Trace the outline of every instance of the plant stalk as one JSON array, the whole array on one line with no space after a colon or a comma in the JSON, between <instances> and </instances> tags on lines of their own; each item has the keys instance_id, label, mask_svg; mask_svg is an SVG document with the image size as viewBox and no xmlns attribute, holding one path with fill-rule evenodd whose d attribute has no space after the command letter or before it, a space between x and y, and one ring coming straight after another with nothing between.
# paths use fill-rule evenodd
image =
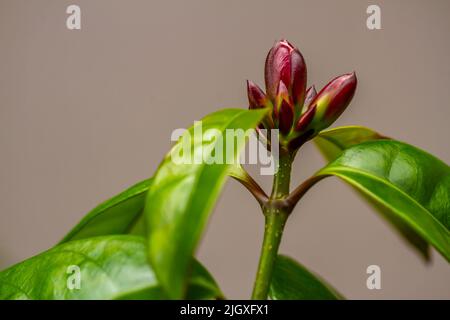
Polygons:
<instances>
[{"instance_id":1,"label":"plant stalk","mask_svg":"<svg viewBox=\"0 0 450 320\"><path fill-rule=\"evenodd\" d=\"M289 193L289 191L292 161L292 157L288 152L280 154L278 170L274 177L272 191L271 195L266 204L263 208L263 212L265 216L265 227L264 236L259 263L252 295L252 299L257 300L263 300L267 299L271 281L273 269L277 258L278 250L280 245L285 224L290 212L288 208L280 206L280 201L287 197Z\"/></svg>"}]
</instances>

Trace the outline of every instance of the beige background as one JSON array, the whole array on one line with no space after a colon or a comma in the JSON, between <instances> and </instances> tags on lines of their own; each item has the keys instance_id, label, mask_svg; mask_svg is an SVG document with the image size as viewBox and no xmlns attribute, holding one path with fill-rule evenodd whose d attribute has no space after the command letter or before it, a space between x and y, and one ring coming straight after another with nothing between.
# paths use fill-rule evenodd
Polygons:
<instances>
[{"instance_id":1,"label":"beige background","mask_svg":"<svg viewBox=\"0 0 450 320\"><path fill-rule=\"evenodd\" d=\"M450 68L449 59L450 1L229 1L49 1L0 0L0 269L52 246L92 207L130 185L151 175L170 144L169 138L173 129L187 126L213 110L225 107L246 107L245 79L251 79L262 85L264 57L275 40L284 37L300 47L308 63L309 81L320 87L336 75L355 70L360 81L353 103L335 125L362 124L425 149L449 163ZM312 189L295 211L288 224L281 251L295 257L327 279L349 298L450 298L450 267L435 251L433 264L426 266L361 199L337 179L329 179ZM236 182L230 181L221 197L199 251L198 255L216 277L228 297L249 298L262 237L263 219L253 198ZM295 166L294 184L324 163L312 145L307 145ZM82 31L70 31L65 28L66 6L73 3L80 4L82 11ZM377 3L382 7L382 31L369 31L365 25L367 5ZM369 291L366 287L366 266L377 263L382 269L382 290ZM268 188L270 179L259 179Z\"/></svg>"}]
</instances>

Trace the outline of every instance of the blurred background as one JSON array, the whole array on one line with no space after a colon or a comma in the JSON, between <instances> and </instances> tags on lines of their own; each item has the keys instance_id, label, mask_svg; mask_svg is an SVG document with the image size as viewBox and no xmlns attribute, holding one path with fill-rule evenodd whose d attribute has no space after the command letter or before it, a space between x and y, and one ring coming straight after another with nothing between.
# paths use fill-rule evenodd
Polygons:
<instances>
[{"instance_id":1,"label":"blurred background","mask_svg":"<svg viewBox=\"0 0 450 320\"><path fill-rule=\"evenodd\" d=\"M228 107L247 108L245 80L250 79L262 86L265 55L276 39L285 38L300 48L308 65L308 82L319 89L335 76L356 70L359 82L357 92L352 103L335 125L361 124L429 151L449 164L450 68L449 62L450 0L415 1L411 0L379 1L352 0L268 1L174 1L0 0L0 269L4 268L52 246L94 206L138 181L151 176L171 144L170 135L173 129L186 127L216 109ZM450 267L437 252L428 266L403 242L377 214L346 185L332 177L317 185L308 193L289 219L280 252L292 256L325 278L347 297L363 299L450 298ZM215 209L197 255L214 275L228 297L247 299L250 295L262 240L263 218L255 201L237 182L229 180ZM305 146L294 167L293 187L325 163L313 145ZM368 290L366 268L373 263L381 267L381 290ZM81 30L68 30L66 9L71 3L81 7ZM366 9L372 3L381 7L381 30L368 30ZM270 177L255 177L267 189L270 185ZM256 176L256 168L248 168Z\"/></svg>"}]
</instances>

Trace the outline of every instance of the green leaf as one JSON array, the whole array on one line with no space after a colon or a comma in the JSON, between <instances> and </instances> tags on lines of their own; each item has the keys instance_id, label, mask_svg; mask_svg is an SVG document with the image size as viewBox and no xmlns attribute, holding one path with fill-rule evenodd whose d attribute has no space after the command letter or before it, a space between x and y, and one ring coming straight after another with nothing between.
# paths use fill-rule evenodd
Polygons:
<instances>
[{"instance_id":1,"label":"green leaf","mask_svg":"<svg viewBox=\"0 0 450 320\"><path fill-rule=\"evenodd\" d=\"M303 266L289 257L281 255L279 255L275 264L272 277L269 294L269 297L274 300L336 300L344 299L340 294L322 279L318 276L309 271Z\"/></svg>"},{"instance_id":2,"label":"green leaf","mask_svg":"<svg viewBox=\"0 0 450 320\"><path fill-rule=\"evenodd\" d=\"M386 139L388 138L385 137L371 129L360 126L346 126L342 127L338 127L322 131L314 140L319 149L327 160L331 161L335 159L346 149L354 145L367 141Z\"/></svg>"},{"instance_id":3,"label":"green leaf","mask_svg":"<svg viewBox=\"0 0 450 320\"><path fill-rule=\"evenodd\" d=\"M157 276L170 296L176 299L182 296L185 286L185 276L193 254L208 220L209 215L217 199L226 179L231 164L222 163L206 164L214 159L221 160L227 145L231 145L231 140L235 141L231 149L234 153L234 157L229 157L231 163L236 163L239 152L245 142L245 135L240 135L236 138L229 138L225 133L227 129L241 129L245 131L256 127L268 110L225 109L209 115L185 132L160 165L148 194L144 211L148 225L148 236L149 258ZM223 140L215 138L208 139L208 133L213 128ZM177 163L172 156L181 154L186 163ZM190 157L203 154L203 160L196 163ZM202 134L198 134L201 125ZM186 151L186 146L190 146L190 150Z\"/></svg>"},{"instance_id":4,"label":"green leaf","mask_svg":"<svg viewBox=\"0 0 450 320\"><path fill-rule=\"evenodd\" d=\"M140 182L119 194L99 205L87 214L63 239L60 243L64 243L73 240L88 238L101 235L124 234L130 233L135 234L143 234L142 227L141 218L145 204L145 196L152 182L152 178Z\"/></svg>"},{"instance_id":5,"label":"green leaf","mask_svg":"<svg viewBox=\"0 0 450 320\"><path fill-rule=\"evenodd\" d=\"M425 152L408 144L392 140L378 140L365 142L346 149L338 158L319 171L316 175L321 176L335 175L360 191L383 209L386 214L417 232L420 236L436 248L446 259L450 260L450 167L440 160Z\"/></svg>"},{"instance_id":6,"label":"green leaf","mask_svg":"<svg viewBox=\"0 0 450 320\"><path fill-rule=\"evenodd\" d=\"M130 235L115 235L73 241L60 245L0 272L0 299L43 299L48 300L59 299L163 299L167 298L148 264L144 238ZM209 274L198 262L194 262L189 282L188 298L197 299L214 299L222 295L215 282ZM78 267L80 276L79 289L76 288L76 267ZM68 283L72 285L69 290Z\"/></svg>"},{"instance_id":7,"label":"green leaf","mask_svg":"<svg viewBox=\"0 0 450 320\"><path fill-rule=\"evenodd\" d=\"M354 145L367 141L386 139L387 138L368 128L357 126L347 126L345 127L339 127L323 131L316 137L315 141L320 150L328 162L335 160L344 150ZM430 260L430 252L428 242L412 228L402 220L393 215L377 202L355 188L356 191L373 206L388 223L390 223L394 230L398 232L400 236L420 254L426 262Z\"/></svg>"}]
</instances>

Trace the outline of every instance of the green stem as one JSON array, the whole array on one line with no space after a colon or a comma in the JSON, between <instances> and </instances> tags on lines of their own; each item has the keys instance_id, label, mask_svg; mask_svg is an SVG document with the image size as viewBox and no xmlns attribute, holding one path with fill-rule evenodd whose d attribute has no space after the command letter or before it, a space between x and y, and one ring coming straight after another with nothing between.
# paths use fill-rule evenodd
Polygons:
<instances>
[{"instance_id":1,"label":"green stem","mask_svg":"<svg viewBox=\"0 0 450 320\"><path fill-rule=\"evenodd\" d=\"M292 157L289 153L285 152L280 154L278 169L277 173L274 176L272 191L270 198L271 200L283 198L289 195L290 180L292 163Z\"/></svg>"},{"instance_id":2,"label":"green stem","mask_svg":"<svg viewBox=\"0 0 450 320\"><path fill-rule=\"evenodd\" d=\"M291 154L284 153L280 155L278 170L274 177L273 187L271 195L263 209L265 217L265 229L263 243L261 251L259 263L253 290L252 299L259 300L267 299L274 266L277 258L278 250L286 221L290 212L284 207L279 205L281 201L289 195L289 190L291 170L292 161Z\"/></svg>"},{"instance_id":3,"label":"green stem","mask_svg":"<svg viewBox=\"0 0 450 320\"><path fill-rule=\"evenodd\" d=\"M267 299L274 265L277 257L278 249L280 244L285 223L287 219L288 214L279 214L274 212L266 213L265 226L265 231L258 269L253 291L252 299L257 300L262 300Z\"/></svg>"}]
</instances>

